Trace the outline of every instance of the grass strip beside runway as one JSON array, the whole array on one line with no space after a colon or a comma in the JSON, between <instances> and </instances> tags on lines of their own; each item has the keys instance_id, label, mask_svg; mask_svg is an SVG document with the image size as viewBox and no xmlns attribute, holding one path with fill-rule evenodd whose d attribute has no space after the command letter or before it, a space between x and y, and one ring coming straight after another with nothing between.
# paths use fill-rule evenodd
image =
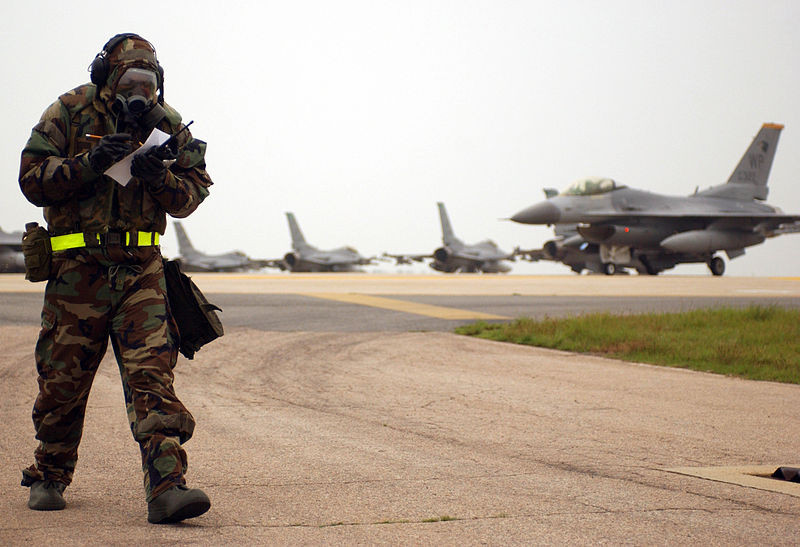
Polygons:
<instances>
[{"instance_id":1,"label":"grass strip beside runway","mask_svg":"<svg viewBox=\"0 0 800 547\"><path fill-rule=\"evenodd\" d=\"M752 379L800 384L800 312L775 306L752 306L744 309L724 308L696 310L688 312L632 315L590 314L573 318L534 320L522 317L510 323L492 324L481 322L455 329L457 333L489 339L597 355L630 361L686 368Z\"/></svg>"}]
</instances>

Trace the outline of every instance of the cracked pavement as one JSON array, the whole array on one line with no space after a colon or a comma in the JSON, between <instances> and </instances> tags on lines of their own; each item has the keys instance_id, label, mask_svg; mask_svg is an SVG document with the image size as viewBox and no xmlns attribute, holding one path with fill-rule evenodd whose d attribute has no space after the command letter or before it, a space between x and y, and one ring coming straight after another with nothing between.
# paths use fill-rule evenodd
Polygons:
<instances>
[{"instance_id":1,"label":"cracked pavement","mask_svg":"<svg viewBox=\"0 0 800 547\"><path fill-rule=\"evenodd\" d=\"M149 542L319 544L337 543L468 544L796 544L800 536L800 483L797 496L666 472L667 467L796 463L800 442L795 434L800 386L748 381L466 338L447 333L385 333L267 332L237 327L199 352L194 361L180 360L176 382L177 392L198 420L195 436L187 445L190 485L203 488L213 500L209 513L180 525L156 526L146 524L138 450L128 431L118 374L111 353L103 361L90 398L86 429L75 479L64 495L69 503L65 511L38 513L26 509L27 490L18 486L20 469L29 464L34 444L29 416L36 389L31 347L38 330L33 326L0 327L6 350L0 360L1 419L8 429L0 446L3 456L0 537L1 543L126 544Z\"/></svg>"}]
</instances>

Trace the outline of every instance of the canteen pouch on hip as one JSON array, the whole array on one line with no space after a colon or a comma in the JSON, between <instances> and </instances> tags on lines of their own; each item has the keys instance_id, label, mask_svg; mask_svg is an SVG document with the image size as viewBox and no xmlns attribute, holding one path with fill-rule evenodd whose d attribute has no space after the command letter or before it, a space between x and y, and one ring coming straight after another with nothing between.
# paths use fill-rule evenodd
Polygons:
<instances>
[{"instance_id":1,"label":"canteen pouch on hip","mask_svg":"<svg viewBox=\"0 0 800 547\"><path fill-rule=\"evenodd\" d=\"M35 222L26 223L25 231L22 238L22 249L24 257L24 262L26 271L25 278L32 282L37 282L49 280L51 274L52 252L49 232Z\"/></svg>"}]
</instances>

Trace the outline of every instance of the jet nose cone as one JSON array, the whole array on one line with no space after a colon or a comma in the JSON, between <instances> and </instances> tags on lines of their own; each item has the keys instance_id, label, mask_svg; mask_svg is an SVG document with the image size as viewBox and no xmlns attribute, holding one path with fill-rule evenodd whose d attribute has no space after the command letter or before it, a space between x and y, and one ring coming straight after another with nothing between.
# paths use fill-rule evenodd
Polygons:
<instances>
[{"instance_id":1,"label":"jet nose cone","mask_svg":"<svg viewBox=\"0 0 800 547\"><path fill-rule=\"evenodd\" d=\"M561 216L560 209L549 201L544 201L522 210L511 217L511 220L519 223L532 224L554 224L558 222Z\"/></svg>"}]
</instances>

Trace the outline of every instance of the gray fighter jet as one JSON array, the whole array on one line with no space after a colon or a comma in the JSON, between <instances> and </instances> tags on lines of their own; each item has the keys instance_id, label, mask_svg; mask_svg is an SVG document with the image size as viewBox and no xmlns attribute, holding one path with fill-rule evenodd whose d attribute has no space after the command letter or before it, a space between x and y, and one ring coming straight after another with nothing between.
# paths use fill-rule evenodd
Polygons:
<instances>
[{"instance_id":1,"label":"gray fighter jet","mask_svg":"<svg viewBox=\"0 0 800 547\"><path fill-rule=\"evenodd\" d=\"M562 261L579 271L581 257L586 258L584 268L599 256L599 268L603 273L612 274L623 268L635 268L639 273L655 274L681 263L707 263L713 275L723 275L726 263L717 253L723 250L730 259L743 255L746 248L763 242L766 238L797 231L800 215L786 215L779 209L764 203L768 193L767 183L782 125L766 122L756 136L726 183L714 186L686 197L667 196L630 188L608 178L591 178L579 180L564 191L514 214L510 219L523 224L575 225L575 233L548 243L542 251L554 259Z\"/></svg>"},{"instance_id":2,"label":"gray fighter jet","mask_svg":"<svg viewBox=\"0 0 800 547\"><path fill-rule=\"evenodd\" d=\"M22 232L14 232L8 233L0 229L0 273L15 272L25 272L24 259L21 246Z\"/></svg>"},{"instance_id":3,"label":"gray fighter jet","mask_svg":"<svg viewBox=\"0 0 800 547\"><path fill-rule=\"evenodd\" d=\"M276 261L270 260L251 259L241 251L234 251L217 255L209 255L201 252L194 248L180 222L173 221L179 247L179 260L184 271L191 272L229 272L253 270L270 266L277 267Z\"/></svg>"},{"instance_id":4,"label":"gray fighter jet","mask_svg":"<svg viewBox=\"0 0 800 547\"><path fill-rule=\"evenodd\" d=\"M436 249L432 255L402 255L385 253L384 256L394 258L398 264L408 264L414 261L419 262L428 258L433 259L429 266L435 270L447 273L464 272L506 273L512 268L503 261L516 259L514 253L508 253L502 250L491 240L487 240L474 244L466 244L456 237L453 231L445 206L442 202L437 202L441 221L443 246Z\"/></svg>"},{"instance_id":5,"label":"gray fighter jet","mask_svg":"<svg viewBox=\"0 0 800 547\"><path fill-rule=\"evenodd\" d=\"M290 232L292 240L292 251L286 254L283 260L284 268L294 272L334 272L359 271L357 266L374 264L373 259L362 257L353 247L343 247L331 250L320 250L306 242L293 213L286 212Z\"/></svg>"}]
</instances>

